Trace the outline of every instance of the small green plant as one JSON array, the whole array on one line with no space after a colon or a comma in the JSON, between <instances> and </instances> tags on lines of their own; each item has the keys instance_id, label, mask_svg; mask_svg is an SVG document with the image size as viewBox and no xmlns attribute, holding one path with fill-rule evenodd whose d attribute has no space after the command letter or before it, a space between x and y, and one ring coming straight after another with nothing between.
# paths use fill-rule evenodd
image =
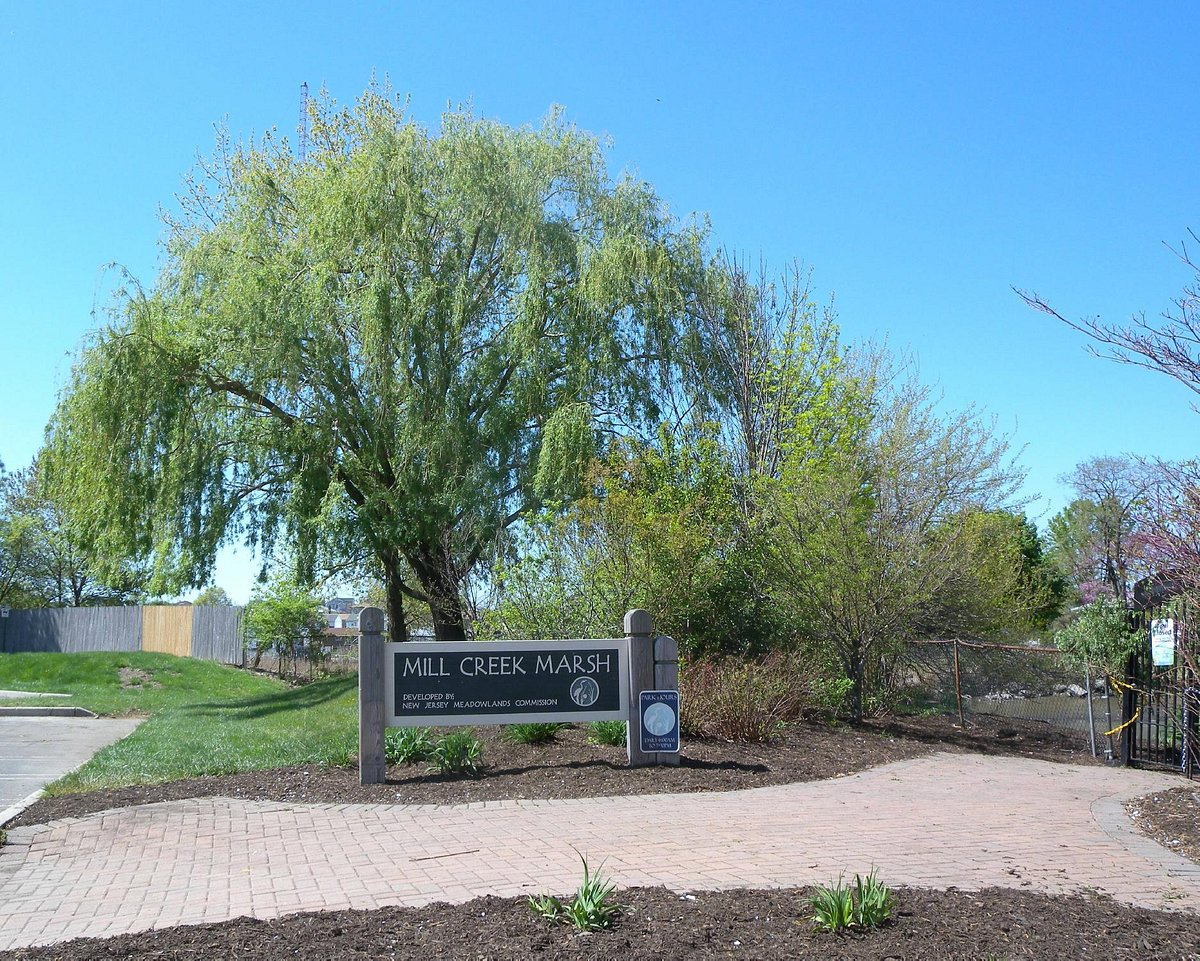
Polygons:
<instances>
[{"instance_id":1,"label":"small green plant","mask_svg":"<svg viewBox=\"0 0 1200 961\"><path fill-rule=\"evenodd\" d=\"M531 745L538 745L548 743L554 739L558 731L566 725L562 723L527 723L506 725L503 729L502 736L507 740L517 743Z\"/></svg>"},{"instance_id":2,"label":"small green plant","mask_svg":"<svg viewBox=\"0 0 1200 961\"><path fill-rule=\"evenodd\" d=\"M565 904L557 898L547 894L541 894L527 898L530 909L549 922L570 924L580 931L588 932L608 928L621 911L621 906L611 901L616 889L615 883L605 879L598 870L594 873L590 872L586 859L580 854L583 870L583 879L573 898Z\"/></svg>"},{"instance_id":3,"label":"small green plant","mask_svg":"<svg viewBox=\"0 0 1200 961\"><path fill-rule=\"evenodd\" d=\"M895 907L895 896L891 889L878 880L876 871L872 870L865 879L856 874L855 879L855 924L861 927L872 928L880 926L891 918Z\"/></svg>"},{"instance_id":4,"label":"small green plant","mask_svg":"<svg viewBox=\"0 0 1200 961\"><path fill-rule=\"evenodd\" d=\"M891 918L895 907L895 896L891 889L878 880L876 871L872 870L866 879L856 873L853 887L847 886L840 877L832 886L818 886L810 898L813 924L816 930L827 932L839 932L853 927L874 928L883 924Z\"/></svg>"},{"instance_id":5,"label":"small green plant","mask_svg":"<svg viewBox=\"0 0 1200 961\"><path fill-rule=\"evenodd\" d=\"M470 729L466 729L445 735L433 745L428 755L431 769L443 774L478 773L478 762L482 755L483 746Z\"/></svg>"},{"instance_id":6,"label":"small green plant","mask_svg":"<svg viewBox=\"0 0 1200 961\"><path fill-rule=\"evenodd\" d=\"M850 890L840 879L832 886L817 886L810 899L813 923L816 930L827 932L837 932L847 929L853 924L854 916L853 898Z\"/></svg>"},{"instance_id":7,"label":"small green plant","mask_svg":"<svg viewBox=\"0 0 1200 961\"><path fill-rule=\"evenodd\" d=\"M388 764L408 764L428 760L434 747L430 729L421 727L405 727L401 728L388 728L385 737L385 752Z\"/></svg>"},{"instance_id":8,"label":"small green plant","mask_svg":"<svg viewBox=\"0 0 1200 961\"><path fill-rule=\"evenodd\" d=\"M608 746L621 746L626 743L627 735L626 722L616 720L591 722L589 726L589 740L593 743Z\"/></svg>"},{"instance_id":9,"label":"small green plant","mask_svg":"<svg viewBox=\"0 0 1200 961\"><path fill-rule=\"evenodd\" d=\"M564 919L564 907L560 899L545 893L528 897L528 904L532 911L543 919L552 923L556 923Z\"/></svg>"}]
</instances>

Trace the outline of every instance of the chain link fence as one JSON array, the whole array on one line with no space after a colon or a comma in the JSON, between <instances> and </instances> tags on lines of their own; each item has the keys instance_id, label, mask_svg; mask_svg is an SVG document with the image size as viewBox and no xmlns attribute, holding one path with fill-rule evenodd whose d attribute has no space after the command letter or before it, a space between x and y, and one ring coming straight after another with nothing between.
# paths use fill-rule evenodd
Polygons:
<instances>
[{"instance_id":1,"label":"chain link fence","mask_svg":"<svg viewBox=\"0 0 1200 961\"><path fill-rule=\"evenodd\" d=\"M976 716L1011 719L1015 724L1043 725L1079 739L1079 743L1095 756L1112 760L1117 754L1115 729L1121 725L1121 697L1105 677L1096 677L1064 657L1058 649L1047 647L986 644L951 640L908 643L904 651L903 699L910 709L956 714L965 726Z\"/></svg>"}]
</instances>

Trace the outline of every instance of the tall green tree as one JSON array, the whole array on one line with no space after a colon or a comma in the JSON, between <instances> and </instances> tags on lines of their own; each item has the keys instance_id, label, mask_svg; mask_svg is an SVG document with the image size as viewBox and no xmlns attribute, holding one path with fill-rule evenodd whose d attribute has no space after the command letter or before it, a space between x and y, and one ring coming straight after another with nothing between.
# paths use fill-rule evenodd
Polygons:
<instances>
[{"instance_id":1,"label":"tall green tree","mask_svg":"<svg viewBox=\"0 0 1200 961\"><path fill-rule=\"evenodd\" d=\"M144 595L146 574L137 563L121 556L100 557L82 532L48 495L44 481L44 466L39 463L0 479L0 541L5 559L0 562L0 594L7 594L12 601L30 607L75 607L136 602Z\"/></svg>"},{"instance_id":2,"label":"tall green tree","mask_svg":"<svg viewBox=\"0 0 1200 961\"><path fill-rule=\"evenodd\" d=\"M948 536L961 538L956 560L944 584L927 604L917 632L922 636L996 641L1023 642L1035 635L1044 635L1061 614L1070 589L1068 583L1047 553L1036 525L1018 511L969 509L963 517L953 516L948 526Z\"/></svg>"},{"instance_id":3,"label":"tall green tree","mask_svg":"<svg viewBox=\"0 0 1200 961\"><path fill-rule=\"evenodd\" d=\"M612 634L626 611L637 606L651 612L657 629L677 639L686 657L758 651L772 643L755 543L747 537L738 496L739 482L727 450L719 442L715 424L702 429L679 432L662 431L655 444L627 440L614 445L589 473L589 492L560 512L549 512L523 530L517 558L497 571L498 603L484 615L485 627L501 637L584 637Z\"/></svg>"},{"instance_id":4,"label":"tall green tree","mask_svg":"<svg viewBox=\"0 0 1200 961\"><path fill-rule=\"evenodd\" d=\"M763 483L772 524L770 545L775 599L836 661L851 683L850 710L857 720L871 708L874 696L886 692L887 678L903 643L954 628L947 605L977 602L952 590L954 584L983 583L972 571L981 556L977 512L998 510L1009 504L1022 475L1010 462L1007 440L972 411L944 416L932 391L880 360L859 367L860 413L856 429L845 431L841 443L818 458L802 443L783 464L778 480ZM930 617L939 604L941 616Z\"/></svg>"},{"instance_id":5,"label":"tall green tree","mask_svg":"<svg viewBox=\"0 0 1200 961\"><path fill-rule=\"evenodd\" d=\"M29 590L29 568L34 556L37 530L33 519L19 510L16 503L20 490L19 477L4 473L0 463L0 605L36 605L37 601L32 596Z\"/></svg>"},{"instance_id":6,"label":"tall green tree","mask_svg":"<svg viewBox=\"0 0 1200 961\"><path fill-rule=\"evenodd\" d=\"M1131 457L1104 456L1089 459L1058 479L1072 489L1076 498L1049 522L1052 553L1066 575L1072 579L1087 603L1104 593L1128 607L1131 582L1137 579L1136 541L1148 522L1147 503L1155 481L1155 471Z\"/></svg>"},{"instance_id":7,"label":"tall green tree","mask_svg":"<svg viewBox=\"0 0 1200 961\"><path fill-rule=\"evenodd\" d=\"M193 601L194 606L205 606L228 607L234 606L232 600L224 589L219 586L213 585L203 590Z\"/></svg>"},{"instance_id":8,"label":"tall green tree","mask_svg":"<svg viewBox=\"0 0 1200 961\"><path fill-rule=\"evenodd\" d=\"M193 183L167 240L165 269L153 290L128 289L116 317L84 351L50 427L49 460L58 496L96 543L122 554L152 554L160 590L205 583L220 543L239 534L268 545L282 533L295 547L303 576L325 543L335 555L365 550L379 562L393 633L402 634L405 597L428 603L438 639L464 636L461 584L505 529L549 498L571 496L595 447L596 431L656 422L661 391L688 373L674 365L682 349L695 349L704 333L690 322L689 295L701 273L701 230L678 227L647 183L609 176L600 144L553 112L539 129L514 129L461 112L447 113L437 134L412 122L385 92L370 90L349 110L324 97L313 102L307 163L270 136L256 147L220 146L217 159Z\"/></svg>"}]
</instances>

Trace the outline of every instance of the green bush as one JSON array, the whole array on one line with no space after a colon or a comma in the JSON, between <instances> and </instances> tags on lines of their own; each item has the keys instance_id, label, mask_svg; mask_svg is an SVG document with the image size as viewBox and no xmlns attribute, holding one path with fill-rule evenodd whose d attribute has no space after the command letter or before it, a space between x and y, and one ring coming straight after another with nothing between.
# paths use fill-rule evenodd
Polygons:
<instances>
[{"instance_id":1,"label":"green bush","mask_svg":"<svg viewBox=\"0 0 1200 961\"><path fill-rule=\"evenodd\" d=\"M482 756L483 746L470 729L464 729L444 736L434 744L428 755L431 770L444 774L477 773L479 760Z\"/></svg>"},{"instance_id":2,"label":"green bush","mask_svg":"<svg viewBox=\"0 0 1200 961\"><path fill-rule=\"evenodd\" d=\"M388 728L385 737L385 750L387 762L391 764L408 764L429 760L434 746L431 729L420 727Z\"/></svg>"},{"instance_id":3,"label":"green bush","mask_svg":"<svg viewBox=\"0 0 1200 961\"><path fill-rule=\"evenodd\" d=\"M607 746L622 746L626 744L627 738L627 726L625 721L597 721L589 723L589 741L596 744Z\"/></svg>"},{"instance_id":4,"label":"green bush","mask_svg":"<svg viewBox=\"0 0 1200 961\"><path fill-rule=\"evenodd\" d=\"M505 725L500 735L505 739L517 743L531 745L538 745L547 743L553 740L559 730L563 729L566 725L562 723L550 722L526 723Z\"/></svg>"},{"instance_id":5,"label":"green bush","mask_svg":"<svg viewBox=\"0 0 1200 961\"><path fill-rule=\"evenodd\" d=\"M320 661L325 655L321 643L323 626L319 601L305 586L286 578L277 578L267 586L256 589L245 609L243 621L249 646L254 654L253 667L258 666L264 653L272 653L278 660L278 673L282 677L285 672L284 661L289 658L295 664L298 659L305 658L312 662Z\"/></svg>"},{"instance_id":6,"label":"green bush","mask_svg":"<svg viewBox=\"0 0 1200 961\"><path fill-rule=\"evenodd\" d=\"M1064 654L1076 663L1093 665L1117 676L1123 675L1126 660L1140 642L1143 633L1131 628L1128 613L1120 602L1111 598L1101 597L1080 610L1075 618L1069 625L1055 633L1055 643Z\"/></svg>"}]
</instances>

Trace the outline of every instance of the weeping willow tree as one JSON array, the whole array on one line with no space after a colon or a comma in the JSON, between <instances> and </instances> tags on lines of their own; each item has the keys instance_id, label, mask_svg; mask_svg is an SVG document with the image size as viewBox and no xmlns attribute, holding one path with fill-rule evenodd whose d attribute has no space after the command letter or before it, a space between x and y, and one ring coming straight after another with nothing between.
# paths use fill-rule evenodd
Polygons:
<instances>
[{"instance_id":1,"label":"weeping willow tree","mask_svg":"<svg viewBox=\"0 0 1200 961\"><path fill-rule=\"evenodd\" d=\"M111 320L83 349L48 430L47 461L57 496L104 554L152 557L156 590L204 584L221 544L235 537L268 547L284 536L305 569L324 551L372 556L383 577L393 634L403 633L405 598L428 604L438 639L463 637L462 581L507 527L546 499L571 496L602 432L656 421L660 397L681 384L680 352L698 349L689 292L703 272L701 229L676 224L647 183L609 176L600 144L552 112L539 129L515 129L462 112L448 113L435 133L413 122L390 93L371 89L350 109L322 96L310 110L310 148L303 164L275 137L242 148L220 143L216 159L195 175L167 234L164 268L153 290L127 285Z\"/></svg>"}]
</instances>

